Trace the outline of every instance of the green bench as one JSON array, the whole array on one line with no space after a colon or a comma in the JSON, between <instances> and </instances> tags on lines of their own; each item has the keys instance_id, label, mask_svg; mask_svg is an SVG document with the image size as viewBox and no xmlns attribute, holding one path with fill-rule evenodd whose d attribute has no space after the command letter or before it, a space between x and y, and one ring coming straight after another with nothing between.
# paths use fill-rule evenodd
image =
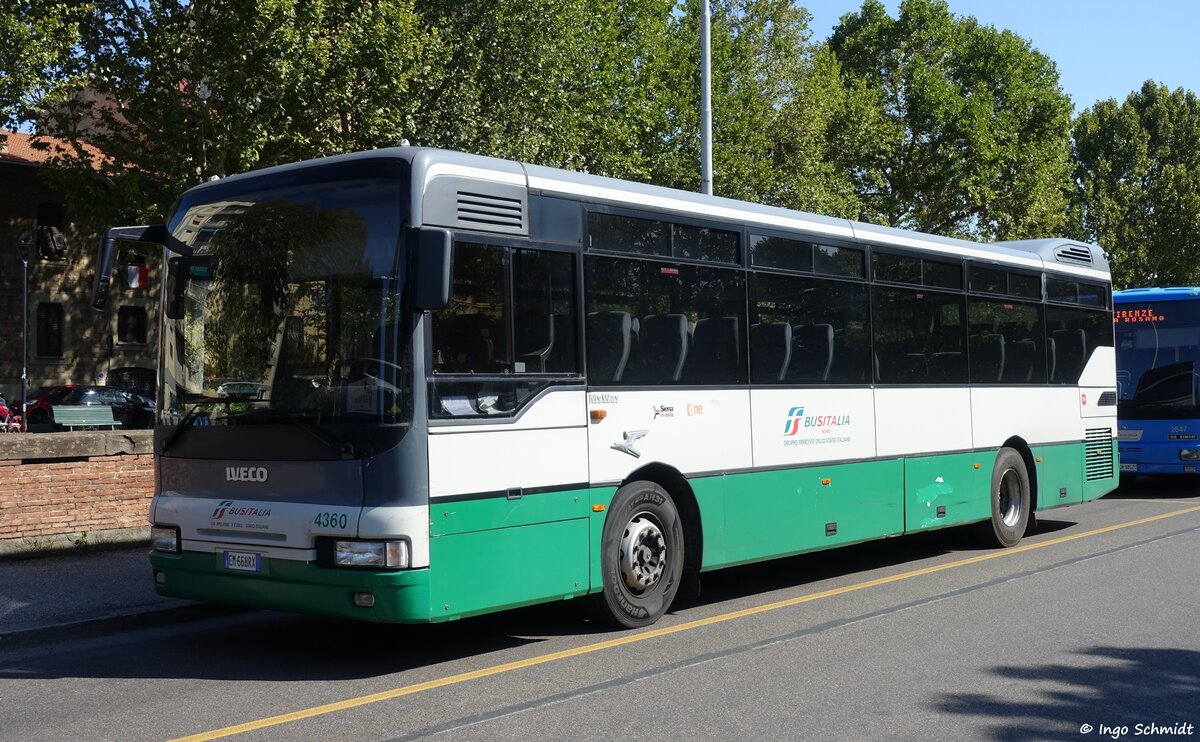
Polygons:
<instances>
[{"instance_id":1,"label":"green bench","mask_svg":"<svg viewBox=\"0 0 1200 742\"><path fill-rule=\"evenodd\" d=\"M69 430L80 428L87 429L94 429L102 427L113 429L122 424L114 419L111 407L106 405L57 405L52 407L52 414L54 422L58 425Z\"/></svg>"}]
</instances>

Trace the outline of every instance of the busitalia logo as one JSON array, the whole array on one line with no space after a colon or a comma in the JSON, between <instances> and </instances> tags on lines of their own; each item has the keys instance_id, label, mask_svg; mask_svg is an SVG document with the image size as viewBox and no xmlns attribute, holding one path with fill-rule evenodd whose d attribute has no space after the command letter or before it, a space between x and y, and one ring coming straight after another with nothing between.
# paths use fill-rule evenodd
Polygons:
<instances>
[{"instance_id":1,"label":"busitalia logo","mask_svg":"<svg viewBox=\"0 0 1200 742\"><path fill-rule=\"evenodd\" d=\"M800 406L796 406L791 408L788 413L788 418L785 424L785 437L791 437L798 433L804 417L804 407Z\"/></svg>"},{"instance_id":2,"label":"busitalia logo","mask_svg":"<svg viewBox=\"0 0 1200 742\"><path fill-rule=\"evenodd\" d=\"M265 517L270 516L271 512L271 508L261 508L249 506L242 506L238 507L234 505L234 501L220 501L214 511L210 520L217 521L227 516L234 517L234 516Z\"/></svg>"}]
</instances>

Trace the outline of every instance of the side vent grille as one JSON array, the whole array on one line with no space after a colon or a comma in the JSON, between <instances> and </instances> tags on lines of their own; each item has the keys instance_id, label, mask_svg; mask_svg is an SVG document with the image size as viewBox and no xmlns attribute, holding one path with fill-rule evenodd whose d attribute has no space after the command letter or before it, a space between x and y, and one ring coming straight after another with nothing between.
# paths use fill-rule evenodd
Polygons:
<instances>
[{"instance_id":1,"label":"side vent grille","mask_svg":"<svg viewBox=\"0 0 1200 742\"><path fill-rule=\"evenodd\" d=\"M1114 461L1113 457L1112 434L1108 428L1086 429L1084 449L1085 481L1092 481L1110 478L1114 476L1113 467Z\"/></svg>"},{"instance_id":2,"label":"side vent grille","mask_svg":"<svg viewBox=\"0 0 1200 742\"><path fill-rule=\"evenodd\" d=\"M1058 262L1080 265L1093 266L1093 258L1090 250L1084 246L1072 245L1067 245L1055 249L1055 256Z\"/></svg>"},{"instance_id":3,"label":"side vent grille","mask_svg":"<svg viewBox=\"0 0 1200 742\"><path fill-rule=\"evenodd\" d=\"M484 225L490 227L506 227L520 229L523 225L523 212L521 200L463 191L457 191L457 220L465 224Z\"/></svg>"},{"instance_id":4,"label":"side vent grille","mask_svg":"<svg viewBox=\"0 0 1200 742\"><path fill-rule=\"evenodd\" d=\"M1102 407L1107 406L1116 406L1117 402L1116 392L1112 391L1105 391L1100 396L1097 404Z\"/></svg>"}]
</instances>

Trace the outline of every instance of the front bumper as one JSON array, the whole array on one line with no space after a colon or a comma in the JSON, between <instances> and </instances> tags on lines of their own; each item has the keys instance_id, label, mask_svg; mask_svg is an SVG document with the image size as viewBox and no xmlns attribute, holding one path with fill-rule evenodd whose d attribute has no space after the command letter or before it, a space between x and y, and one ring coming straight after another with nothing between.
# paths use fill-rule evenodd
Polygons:
<instances>
[{"instance_id":1,"label":"front bumper","mask_svg":"<svg viewBox=\"0 0 1200 742\"><path fill-rule=\"evenodd\" d=\"M324 568L312 563L264 558L261 573L247 573L223 568L221 553L185 552L181 554L151 552L150 560L155 573L156 589L159 595L235 606L328 616L356 620L391 623L421 623L430 621L429 569L382 571ZM355 606L354 594L365 592L374 595L373 607Z\"/></svg>"}]
</instances>

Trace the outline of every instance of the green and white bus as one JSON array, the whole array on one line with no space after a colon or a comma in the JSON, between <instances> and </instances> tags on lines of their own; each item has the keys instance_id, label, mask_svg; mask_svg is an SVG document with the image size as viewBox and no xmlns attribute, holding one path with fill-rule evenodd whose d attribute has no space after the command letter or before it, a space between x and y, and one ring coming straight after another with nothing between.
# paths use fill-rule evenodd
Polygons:
<instances>
[{"instance_id":1,"label":"green and white bus","mask_svg":"<svg viewBox=\"0 0 1200 742\"><path fill-rule=\"evenodd\" d=\"M118 240L138 240L165 245L156 491L151 508L155 586L165 596L385 622L442 621L529 604L586 598L615 626L646 626L664 615L680 587L708 570L925 530L971 524L990 545L1014 546L1043 510L1098 498L1115 487L1115 380L1110 277L1098 247L1060 239L986 245L462 153L403 146L273 168L200 185L184 193L167 225L113 228L101 246L94 303L102 306Z\"/></svg>"}]
</instances>

